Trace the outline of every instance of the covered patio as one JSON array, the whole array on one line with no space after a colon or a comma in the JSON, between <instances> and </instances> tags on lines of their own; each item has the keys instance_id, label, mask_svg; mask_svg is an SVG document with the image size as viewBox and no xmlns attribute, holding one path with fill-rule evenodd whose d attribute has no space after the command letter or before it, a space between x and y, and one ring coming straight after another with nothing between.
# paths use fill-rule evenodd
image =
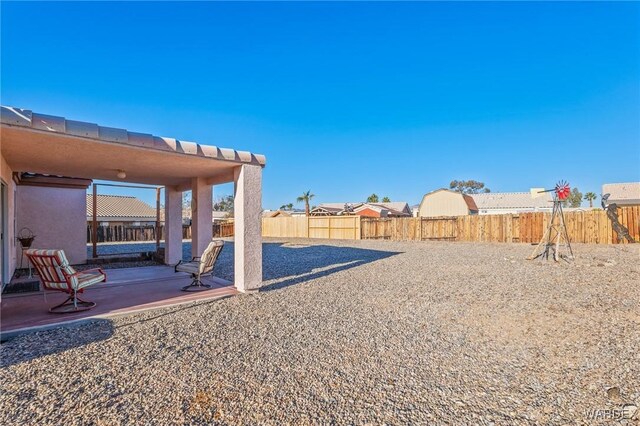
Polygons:
<instances>
[{"instance_id":1,"label":"covered patio","mask_svg":"<svg viewBox=\"0 0 640 426\"><path fill-rule=\"evenodd\" d=\"M83 296L97 303L96 307L90 310L64 315L49 314L48 310L49 306L62 302L66 296L59 292L48 292L45 298L42 292L5 295L2 301L2 320L0 324L0 330L3 340L13 335L32 330L39 330L52 326L76 323L89 319L106 318L158 308L181 305L186 303L210 301L234 295L238 292L231 282L215 277L206 278L205 282L212 288L196 293L180 292L180 288L192 281L186 274L176 274L171 266L146 266L148 267L114 269L108 270L109 281L88 288Z\"/></svg>"},{"instance_id":2,"label":"covered patio","mask_svg":"<svg viewBox=\"0 0 640 426\"><path fill-rule=\"evenodd\" d=\"M184 191L192 191L192 233L191 254L199 257L212 239L213 185L233 182L235 235L234 246L234 292L256 292L262 285L261 197L262 173L266 158L262 155L179 140L36 113L25 109L1 107L0 160L0 177L2 181L2 207L0 220L3 236L0 257L2 265L0 276L4 285L9 281L20 260L21 250L15 239L21 226L28 226L37 235L34 248L65 249L72 264L86 263L85 192L87 182L96 179L162 186L164 194L164 264L173 266L182 259L182 195ZM125 272L110 270L108 282L87 291L104 298L118 288L142 290L147 288L133 275L126 286L110 278L123 274L118 280L127 281ZM3 327L11 316L18 315L17 306L23 304L23 310L29 310L28 296L22 296L24 303L13 302L18 297L3 297L2 302ZM167 301L190 297L179 293L180 286L174 287L177 293L162 293L158 285L149 290L155 299L164 294ZM24 173L35 173L45 178L39 179L20 179ZM176 279L163 274L152 278L166 283ZM157 300L152 302L142 297L142 304L161 302ZM217 285L227 288L231 283ZM102 305L110 306L105 298Z\"/></svg>"}]
</instances>

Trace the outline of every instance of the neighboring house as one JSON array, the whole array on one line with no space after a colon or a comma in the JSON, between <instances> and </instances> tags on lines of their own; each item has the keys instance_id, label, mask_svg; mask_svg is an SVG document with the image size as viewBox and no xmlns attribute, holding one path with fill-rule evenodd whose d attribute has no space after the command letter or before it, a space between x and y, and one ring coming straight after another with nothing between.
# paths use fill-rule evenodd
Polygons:
<instances>
[{"instance_id":1,"label":"neighboring house","mask_svg":"<svg viewBox=\"0 0 640 426\"><path fill-rule=\"evenodd\" d=\"M143 201L133 196L111 195L105 195L97 194L97 222L102 226L112 226L116 225L133 226L153 226L156 222L156 209ZM87 222L90 224L93 220L93 194L86 194L86 210Z\"/></svg>"},{"instance_id":2,"label":"neighboring house","mask_svg":"<svg viewBox=\"0 0 640 426\"><path fill-rule=\"evenodd\" d=\"M418 216L422 217L461 216L478 214L478 208L471 196L447 189L442 188L431 192L424 195L419 207Z\"/></svg>"},{"instance_id":3,"label":"neighboring house","mask_svg":"<svg viewBox=\"0 0 640 426\"><path fill-rule=\"evenodd\" d=\"M295 209L293 210L264 210L262 214L262 218L285 217L305 216L305 210Z\"/></svg>"},{"instance_id":4,"label":"neighboring house","mask_svg":"<svg viewBox=\"0 0 640 426\"><path fill-rule=\"evenodd\" d=\"M418 204L415 205L411 207L412 217L418 217L419 215L419 209L420 205Z\"/></svg>"},{"instance_id":5,"label":"neighboring house","mask_svg":"<svg viewBox=\"0 0 640 426\"><path fill-rule=\"evenodd\" d=\"M233 213L229 212L221 211L217 211L213 210L212 213L212 223L226 221L233 218ZM192 222L191 213L190 208L182 208L182 218L183 226L190 226Z\"/></svg>"},{"instance_id":6,"label":"neighboring house","mask_svg":"<svg viewBox=\"0 0 640 426\"><path fill-rule=\"evenodd\" d=\"M344 214L346 207L345 207L347 203L343 204L337 203L326 203L318 206L310 211L310 216L327 216L340 215Z\"/></svg>"},{"instance_id":7,"label":"neighboring house","mask_svg":"<svg viewBox=\"0 0 640 426\"><path fill-rule=\"evenodd\" d=\"M614 203L620 206L640 206L640 182L631 182L627 183L604 184L602 187L602 195L609 193L610 195L606 203Z\"/></svg>"},{"instance_id":8,"label":"neighboring house","mask_svg":"<svg viewBox=\"0 0 640 426\"><path fill-rule=\"evenodd\" d=\"M488 193L470 194L474 201L478 209L479 215L496 214L513 214L525 212L550 211L553 207L552 203L553 199L552 192L546 192L541 194L537 197L533 198L530 192L515 192L495 193L492 192Z\"/></svg>"},{"instance_id":9,"label":"neighboring house","mask_svg":"<svg viewBox=\"0 0 640 426\"><path fill-rule=\"evenodd\" d=\"M387 203L325 203L321 204L310 212L310 215L316 216L348 215L346 214L357 215L367 217L411 217L411 210L407 202L389 202Z\"/></svg>"},{"instance_id":10,"label":"neighboring house","mask_svg":"<svg viewBox=\"0 0 640 426\"><path fill-rule=\"evenodd\" d=\"M278 210L266 210L262 212L262 218L266 218L285 217L291 217L291 215L288 211Z\"/></svg>"}]
</instances>

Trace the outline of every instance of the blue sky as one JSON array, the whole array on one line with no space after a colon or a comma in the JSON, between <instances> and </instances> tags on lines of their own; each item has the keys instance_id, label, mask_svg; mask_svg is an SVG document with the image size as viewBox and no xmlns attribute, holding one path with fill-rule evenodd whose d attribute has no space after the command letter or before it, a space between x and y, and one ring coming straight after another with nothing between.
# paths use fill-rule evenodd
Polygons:
<instances>
[{"instance_id":1,"label":"blue sky","mask_svg":"<svg viewBox=\"0 0 640 426\"><path fill-rule=\"evenodd\" d=\"M528 191L530 187L549 186L563 178L581 190L600 193L602 183L640 180L640 9L639 3L199 3L16 3L1 2L1 104L138 131L265 154L263 207L276 208L309 189L316 194L315 203L364 200L372 192L414 205L425 192L447 185L453 179L481 179L494 191ZM231 193L230 184L215 188L215 197ZM153 200L151 190L140 195Z\"/></svg>"}]
</instances>

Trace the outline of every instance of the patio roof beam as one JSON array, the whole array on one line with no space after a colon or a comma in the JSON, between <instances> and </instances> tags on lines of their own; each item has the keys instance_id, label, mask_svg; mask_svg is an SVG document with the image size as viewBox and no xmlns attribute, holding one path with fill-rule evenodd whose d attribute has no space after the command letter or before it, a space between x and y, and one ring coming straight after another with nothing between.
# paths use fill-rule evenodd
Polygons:
<instances>
[{"instance_id":1,"label":"patio roof beam","mask_svg":"<svg viewBox=\"0 0 640 426\"><path fill-rule=\"evenodd\" d=\"M192 178L206 178L210 185L233 181L233 171L239 164L250 164L264 167L266 161L263 155L172 139L74 121L15 108L0 107L0 119L2 146L2 155L15 172L31 172L56 176L67 176L86 179L117 180L119 172L126 172L126 177L121 181L139 184L162 185L181 185L185 190Z\"/></svg>"},{"instance_id":2,"label":"patio roof beam","mask_svg":"<svg viewBox=\"0 0 640 426\"><path fill-rule=\"evenodd\" d=\"M119 187L134 188L141 189L161 189L162 187L163 186L142 185L121 184L120 184L99 183L100 186Z\"/></svg>"}]
</instances>

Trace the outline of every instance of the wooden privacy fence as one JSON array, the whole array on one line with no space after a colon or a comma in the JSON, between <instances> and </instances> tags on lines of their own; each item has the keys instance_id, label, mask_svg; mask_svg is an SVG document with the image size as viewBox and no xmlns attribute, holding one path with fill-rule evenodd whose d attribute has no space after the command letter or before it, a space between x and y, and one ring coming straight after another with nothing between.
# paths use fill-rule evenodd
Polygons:
<instances>
[{"instance_id":1,"label":"wooden privacy fence","mask_svg":"<svg viewBox=\"0 0 640 426\"><path fill-rule=\"evenodd\" d=\"M291 217L262 218L262 234L264 237L295 238L313 238L336 239L360 239L361 235L360 222L360 216L326 216L320 217L295 216Z\"/></svg>"},{"instance_id":2,"label":"wooden privacy fence","mask_svg":"<svg viewBox=\"0 0 640 426\"><path fill-rule=\"evenodd\" d=\"M148 241L155 241L156 237L156 226L135 226L113 225L111 226L98 226L97 231L97 242L105 242ZM92 227L89 223L87 227L87 243L92 243ZM163 226L161 226L159 231L162 238Z\"/></svg>"},{"instance_id":3,"label":"wooden privacy fence","mask_svg":"<svg viewBox=\"0 0 640 426\"><path fill-rule=\"evenodd\" d=\"M480 242L513 242L536 243L542 239L550 218L550 213L535 212L529 213L494 215L481 215L433 218L361 218L361 239L416 240L442 240ZM618 238L604 210L591 210L564 213L569 236L571 242L604 244L617 243ZM640 241L640 207L624 207L617 210L620 223L629 229L630 234L636 241Z\"/></svg>"},{"instance_id":4,"label":"wooden privacy fence","mask_svg":"<svg viewBox=\"0 0 640 426\"><path fill-rule=\"evenodd\" d=\"M215 222L213 225L213 237L215 238L230 237L234 236L234 220L228 220L223 222Z\"/></svg>"},{"instance_id":5,"label":"wooden privacy fence","mask_svg":"<svg viewBox=\"0 0 640 426\"><path fill-rule=\"evenodd\" d=\"M267 218L262 218L262 233L263 237L290 238L362 239L415 240L437 240L483 242L511 242L538 243L542 238L550 218L550 213L535 212L531 213L430 218L371 218L356 216L335 216L313 217L300 216ZM565 218L571 242L605 244L617 243L617 236L605 211L600 210L565 212ZM155 226L116 226L98 226L98 242L156 241ZM619 222L629 229L629 233L636 241L640 241L640 206L619 208L618 213ZM213 223L213 235L217 238L234 236L234 221L226 221ZM191 239L191 226L183 226L183 239ZM87 241L91 243L91 225L87 229ZM162 239L163 226L159 230Z\"/></svg>"},{"instance_id":6,"label":"wooden privacy fence","mask_svg":"<svg viewBox=\"0 0 640 426\"><path fill-rule=\"evenodd\" d=\"M145 241L156 241L156 228L154 225L142 226L110 225L108 226L98 226L97 233L98 235L97 242L122 242ZM234 236L234 225L233 221L226 221L224 222L216 222L212 224L213 230L213 237L218 238ZM192 233L191 226L182 226L182 239L191 239ZM87 243L91 243L91 225L87 225ZM163 236L164 227L162 224L159 229L160 237L162 240Z\"/></svg>"}]
</instances>

